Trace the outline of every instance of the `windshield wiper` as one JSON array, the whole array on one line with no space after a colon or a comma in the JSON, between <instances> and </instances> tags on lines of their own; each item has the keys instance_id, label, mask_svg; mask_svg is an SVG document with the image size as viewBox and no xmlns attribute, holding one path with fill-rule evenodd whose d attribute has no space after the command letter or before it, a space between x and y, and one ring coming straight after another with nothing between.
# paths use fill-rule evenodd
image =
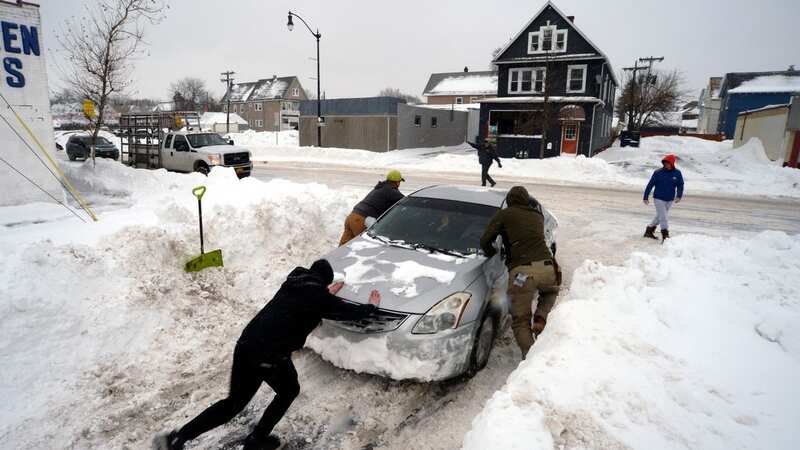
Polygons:
<instances>
[{"instance_id":1,"label":"windshield wiper","mask_svg":"<svg viewBox=\"0 0 800 450\"><path fill-rule=\"evenodd\" d=\"M420 243L416 243L411 246L415 249L422 249L427 250L433 253L434 252L445 254L451 256L463 258L467 256L458 252L457 252L436 247L428 244Z\"/></svg>"}]
</instances>

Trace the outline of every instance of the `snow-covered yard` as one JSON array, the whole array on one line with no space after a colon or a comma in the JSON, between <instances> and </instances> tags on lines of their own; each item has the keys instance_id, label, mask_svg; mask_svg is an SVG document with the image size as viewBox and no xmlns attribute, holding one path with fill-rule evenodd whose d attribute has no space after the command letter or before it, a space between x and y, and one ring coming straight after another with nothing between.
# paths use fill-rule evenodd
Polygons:
<instances>
[{"instance_id":1,"label":"snow-covered yard","mask_svg":"<svg viewBox=\"0 0 800 450\"><path fill-rule=\"evenodd\" d=\"M677 167L682 170L686 183L687 195L698 192L719 194L785 197L800 198L800 171L783 167L767 158L760 143L754 140L739 148L733 149L730 141L720 143L689 137L645 137L640 148L613 147L592 158L579 157L560 157L541 160L504 159L502 168L494 167L491 172L496 178L510 177L540 181L633 189L643 188L653 171L659 167L661 158L670 152L678 156ZM476 173L480 171L475 150L468 145L435 148L398 150L384 153L347 149L302 147L296 146L296 132L282 132L277 146L274 133L245 132L231 135L236 143L249 148L253 152L253 161L298 162L376 169L390 167L408 171Z\"/></svg>"}]
</instances>

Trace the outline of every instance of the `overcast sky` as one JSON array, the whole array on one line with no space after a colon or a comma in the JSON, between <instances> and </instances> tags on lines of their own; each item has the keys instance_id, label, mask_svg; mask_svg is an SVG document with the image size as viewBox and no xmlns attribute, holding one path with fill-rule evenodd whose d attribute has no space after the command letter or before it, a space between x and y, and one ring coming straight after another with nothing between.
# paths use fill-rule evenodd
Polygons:
<instances>
[{"instance_id":1,"label":"overcast sky","mask_svg":"<svg viewBox=\"0 0 800 450\"><path fill-rule=\"evenodd\" d=\"M545 3L538 0L403 0L173 0L165 21L147 30L148 49L134 72L134 95L166 100L169 83L186 76L200 77L218 94L224 91L219 74L227 69L235 71L237 81L250 81L275 75L297 75L305 87L315 91L315 40L300 22L291 33L286 26L288 9L298 13L322 33L321 47L322 87L328 98L370 96L391 85L419 97L431 72L461 71L465 65L472 70L488 70L492 50L507 43ZM665 56L660 68L682 70L690 88L699 92L709 77L735 71L785 70L791 63L800 68L800 47L798 43L799 0L560 0L554 3L567 15L576 15L576 24L610 58L616 72L643 56ZM49 50L51 91L62 86L63 65L54 33L71 16L83 13L82 4L96 4L97 0L40 0L45 40Z\"/></svg>"}]
</instances>

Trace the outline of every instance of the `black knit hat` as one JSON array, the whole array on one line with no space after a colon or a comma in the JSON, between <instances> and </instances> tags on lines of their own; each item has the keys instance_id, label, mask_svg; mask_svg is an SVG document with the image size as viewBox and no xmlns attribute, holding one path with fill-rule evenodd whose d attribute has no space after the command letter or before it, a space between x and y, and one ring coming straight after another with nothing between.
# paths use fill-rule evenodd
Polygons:
<instances>
[{"instance_id":1,"label":"black knit hat","mask_svg":"<svg viewBox=\"0 0 800 450\"><path fill-rule=\"evenodd\" d=\"M319 259L312 264L309 270L320 276L326 285L333 283L334 273L332 267L328 261L324 259Z\"/></svg>"}]
</instances>

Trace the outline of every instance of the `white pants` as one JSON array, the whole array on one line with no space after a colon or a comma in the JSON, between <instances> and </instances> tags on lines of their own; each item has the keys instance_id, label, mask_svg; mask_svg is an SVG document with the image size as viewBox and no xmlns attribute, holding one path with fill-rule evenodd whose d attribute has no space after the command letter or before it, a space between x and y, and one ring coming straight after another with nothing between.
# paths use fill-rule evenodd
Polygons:
<instances>
[{"instance_id":1,"label":"white pants","mask_svg":"<svg viewBox=\"0 0 800 450\"><path fill-rule=\"evenodd\" d=\"M655 218L651 221L650 226L655 226L660 225L661 230L668 230L668 213L674 201L665 201L658 199L654 199L654 203L656 210L656 214Z\"/></svg>"}]
</instances>

